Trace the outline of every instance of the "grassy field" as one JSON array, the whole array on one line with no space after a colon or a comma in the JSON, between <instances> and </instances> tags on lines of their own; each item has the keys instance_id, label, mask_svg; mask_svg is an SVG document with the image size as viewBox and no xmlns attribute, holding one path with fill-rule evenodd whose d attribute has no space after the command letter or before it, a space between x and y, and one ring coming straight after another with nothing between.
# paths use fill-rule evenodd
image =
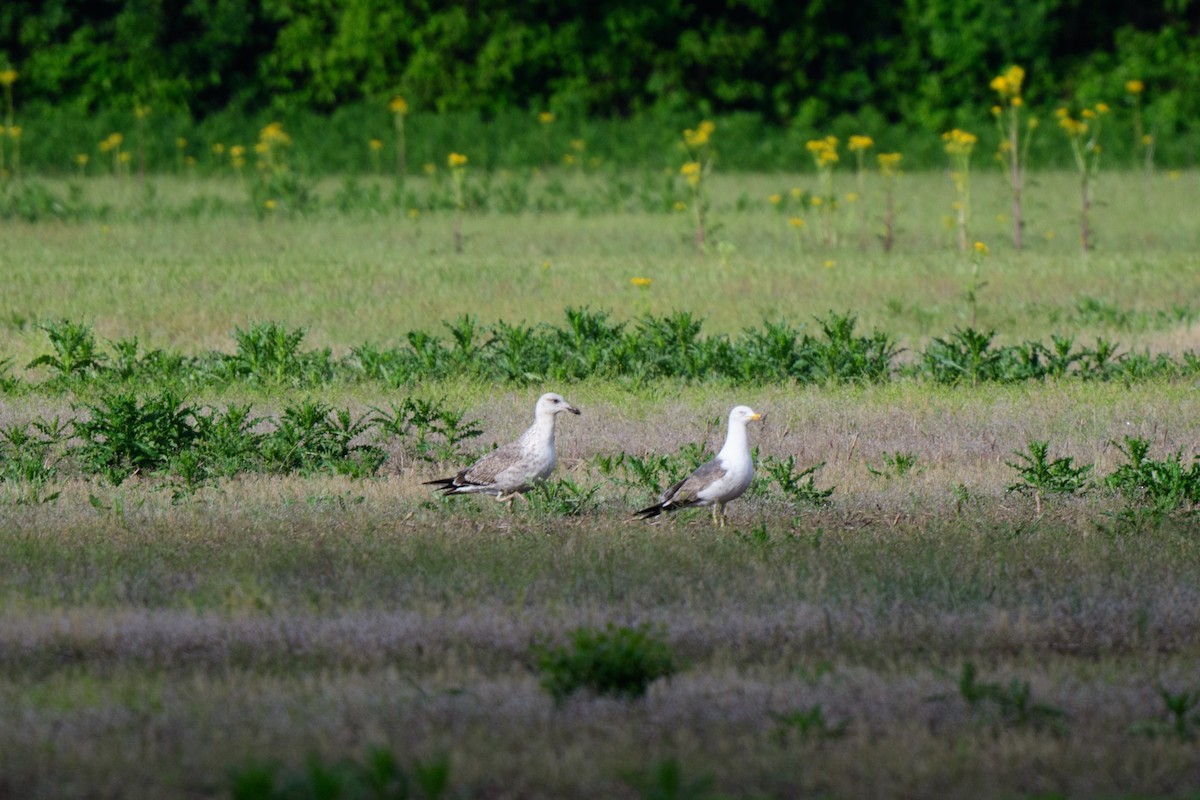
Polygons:
<instances>
[{"instance_id":1,"label":"grassy field","mask_svg":"<svg viewBox=\"0 0 1200 800\"><path fill-rule=\"evenodd\" d=\"M1194 372L945 383L900 371L879 381L590 378L552 386L458 374L399 384L380 380L264 381L232 369L222 381L171 379L187 403L253 406L265 437L292 405L315 398L363 418L403 398L436 398L484 431L451 450L424 451L381 427L355 436L380 450L381 467L366 479L338 474L336 459L285 469L245 456L246 469L187 485L169 452L157 467L106 479L77 428L37 454L53 466L38 483L14 472L16 446L0 442L0 749L0 798L322 797L403 796L368 792L362 774L382 747L425 797L1200 797L1200 528L1191 512L1200 493L1200 400ZM810 176L719 176L712 189L717 242L709 255L694 252L687 213L468 213L464 254L452 252L452 212L320 208L306 215L259 216L237 183L157 181L152 204L134 183L87 181L77 219L0 222L0 354L15 382L0 382L0 431L58 419L81 423L120 391L150 398L161 385L119 375L112 340L127 337L187 355L234 351L233 329L268 320L308 329L305 345L344 354L365 341L400 347L414 328L442 335L454 317L561 325L566 306L609 310L618 321L691 310L713 336L845 311L897 338L902 366L933 339L969 325L973 257L957 253L945 176L902 176L897 250L858 249L855 214L842 208L839 244L823 248L812 212L800 233L766 197L811 183ZM1197 347L1200 307L1196 175L1102 175L1096 253L1078 254L1071 175L1039 175L1029 191L1030 247L1019 254L1006 244L1005 197L995 174L977 177L974 238L986 242L975 321L1002 342L1101 337L1180 360ZM421 484L524 429L539 392L559 390L584 414L559 421L559 468L551 490L506 508L484 498L437 499ZM645 628L671 652L676 669L638 700L580 692L557 704L543 686L542 650L608 624ZM717 531L701 509L652 526L629 518L653 498L650 484L720 446L724 415L738 402L768 413L751 432L761 480L730 508L731 526ZM42 323L63 317L92 324L109 362L73 375L24 364L51 350ZM1019 471L1038 440L1060 464L1041 477ZM785 459L812 472L811 492L778 480ZM628 465L658 454L671 457L647 482ZM1149 446L1136 480L1129 475L1131 440ZM1064 469L1091 466L1068 491ZM570 191L598 192L593 179L575 178ZM322 199L342 190L333 182L313 187Z\"/></svg>"}]
</instances>

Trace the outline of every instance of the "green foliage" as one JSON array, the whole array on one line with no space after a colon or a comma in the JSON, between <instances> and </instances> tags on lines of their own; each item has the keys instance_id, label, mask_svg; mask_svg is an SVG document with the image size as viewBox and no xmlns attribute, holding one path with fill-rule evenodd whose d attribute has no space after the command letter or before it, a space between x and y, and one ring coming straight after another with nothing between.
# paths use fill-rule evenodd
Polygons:
<instances>
[{"instance_id":1,"label":"green foliage","mask_svg":"<svg viewBox=\"0 0 1200 800\"><path fill-rule=\"evenodd\" d=\"M783 745L793 738L804 740L824 740L841 738L845 735L847 728L846 722L835 726L829 724L820 705L814 705L808 708L785 713L771 712L770 716L776 722L775 738Z\"/></svg>"},{"instance_id":2,"label":"green foliage","mask_svg":"<svg viewBox=\"0 0 1200 800\"><path fill-rule=\"evenodd\" d=\"M1200 458L1194 460L1190 467L1184 467L1182 450L1171 454L1164 460L1151 459L1149 455L1150 440L1126 436L1123 445L1113 442L1127 460L1105 479L1106 486L1121 493L1136 510L1147 515L1151 521L1157 522L1185 505L1192 506L1200 502Z\"/></svg>"},{"instance_id":3,"label":"green foliage","mask_svg":"<svg viewBox=\"0 0 1200 800\"><path fill-rule=\"evenodd\" d=\"M57 420L39 419L27 426L12 424L0 431L0 485L9 484L15 487L15 494L11 496L11 501L20 504L39 504L56 500L60 493L45 491L58 475L58 463L61 458L61 448L68 435L67 427Z\"/></svg>"},{"instance_id":4,"label":"green foliage","mask_svg":"<svg viewBox=\"0 0 1200 800\"><path fill-rule=\"evenodd\" d=\"M234 333L237 351L226 364L232 375L263 383L311 385L328 380L331 368L329 351L301 351L300 347L306 335L306 330L302 328L290 330L275 322L258 322L245 329L237 328Z\"/></svg>"},{"instance_id":5,"label":"green foliage","mask_svg":"<svg viewBox=\"0 0 1200 800\"><path fill-rule=\"evenodd\" d=\"M567 476L541 482L536 485L533 491L526 495L532 509L552 516L578 517L587 515L596 509L598 505L597 494L600 488L598 485L582 486Z\"/></svg>"},{"instance_id":6,"label":"green foliage","mask_svg":"<svg viewBox=\"0 0 1200 800\"><path fill-rule=\"evenodd\" d=\"M93 374L100 370L107 357L99 351L91 327L83 323L78 323L67 320L57 320L39 326L49 337L54 353L41 355L30 362L29 367L47 366L55 370L60 378L71 378Z\"/></svg>"},{"instance_id":7,"label":"green foliage","mask_svg":"<svg viewBox=\"0 0 1200 800\"><path fill-rule=\"evenodd\" d=\"M632 627L617 627L610 623L603 630L579 628L569 633L569 644L558 648L540 646L535 648L534 655L538 669L542 674L542 684L558 704L579 690L586 690L598 695L611 695L633 699L642 697L652 682L663 677L669 677L678 671L668 645L656 637L648 626Z\"/></svg>"},{"instance_id":8,"label":"green foliage","mask_svg":"<svg viewBox=\"0 0 1200 800\"><path fill-rule=\"evenodd\" d=\"M1047 704L1033 702L1030 683L1013 678L1008 685L979 681L975 664L969 661L964 663L958 685L959 696L973 709L1011 727L1025 727L1053 733L1066 733L1066 727L1063 721L1065 714L1062 710Z\"/></svg>"},{"instance_id":9,"label":"green foliage","mask_svg":"<svg viewBox=\"0 0 1200 800\"><path fill-rule=\"evenodd\" d=\"M276 764L251 763L231 771L229 781L233 800L333 800L338 797L347 800L439 800L449 793L450 762L445 756L426 761L414 760L410 768L405 769L390 750L374 746L362 762L350 759L329 764L314 756L310 756L303 771L282 772Z\"/></svg>"},{"instance_id":10,"label":"green foliage","mask_svg":"<svg viewBox=\"0 0 1200 800\"><path fill-rule=\"evenodd\" d=\"M336 410L321 401L306 399L298 404L290 405L283 410L275 430L263 438L261 449L264 467L272 472L310 474L324 470L359 478L373 475L387 457L381 447L362 440L373 425L366 415L355 418L348 409Z\"/></svg>"},{"instance_id":11,"label":"green foliage","mask_svg":"<svg viewBox=\"0 0 1200 800\"><path fill-rule=\"evenodd\" d=\"M677 758L671 757L660 762L652 768L642 773L628 772L624 773L624 780L634 788L644 800L702 800L713 797L712 788L715 779L709 774L703 774L694 778L686 777Z\"/></svg>"},{"instance_id":12,"label":"green foliage","mask_svg":"<svg viewBox=\"0 0 1200 800\"><path fill-rule=\"evenodd\" d=\"M826 506L836 487L825 489L818 489L815 485L815 473L824 466L824 461L796 472L796 456L790 455L785 458L768 457L762 460L761 467L771 481L775 482L788 500L799 505L819 507Z\"/></svg>"},{"instance_id":13,"label":"green foliage","mask_svg":"<svg viewBox=\"0 0 1200 800\"><path fill-rule=\"evenodd\" d=\"M104 398L98 403L85 405L88 417L75 423L75 432L82 441L81 458L88 470L100 473L113 484L119 484L136 472L152 473L163 469L181 452L190 448L198 436L195 420L196 409L186 404L174 393L168 390L143 401L134 393L123 393Z\"/></svg>"},{"instance_id":14,"label":"green foliage","mask_svg":"<svg viewBox=\"0 0 1200 800\"><path fill-rule=\"evenodd\" d=\"M1160 686L1159 694L1164 703L1167 719L1153 719L1137 723L1131 728L1131 732L1151 737L1173 737L1181 742L1194 742L1200 729L1200 713L1194 713L1200 705L1200 690L1186 691L1174 693Z\"/></svg>"},{"instance_id":15,"label":"green foliage","mask_svg":"<svg viewBox=\"0 0 1200 800\"><path fill-rule=\"evenodd\" d=\"M867 470L873 475L886 478L901 478L912 470L916 465L919 459L918 453L895 451L890 453L886 452L883 455L883 464L878 468L868 465Z\"/></svg>"},{"instance_id":16,"label":"green foliage","mask_svg":"<svg viewBox=\"0 0 1200 800\"><path fill-rule=\"evenodd\" d=\"M480 420L467 420L465 411L450 408L444 399L425 399L408 397L399 403L392 403L388 410L374 409L373 423L377 425L381 434L401 438L405 443L407 452L420 460L435 463L441 463L462 456L462 443L470 439L481 436Z\"/></svg>"},{"instance_id":17,"label":"green foliage","mask_svg":"<svg viewBox=\"0 0 1200 800\"><path fill-rule=\"evenodd\" d=\"M1048 455L1048 441L1029 440L1026 451L1014 451L1018 462L1004 462L1019 473L1022 480L1007 487L1007 491L1025 494L1074 494L1087 488L1093 465L1074 466L1073 457L1064 457L1051 460Z\"/></svg>"}]
</instances>

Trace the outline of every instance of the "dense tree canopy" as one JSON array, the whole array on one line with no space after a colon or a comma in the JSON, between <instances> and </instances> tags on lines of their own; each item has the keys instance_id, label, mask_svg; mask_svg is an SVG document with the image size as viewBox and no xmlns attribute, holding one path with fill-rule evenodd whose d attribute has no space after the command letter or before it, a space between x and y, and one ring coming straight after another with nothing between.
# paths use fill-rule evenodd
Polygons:
<instances>
[{"instance_id":1,"label":"dense tree canopy","mask_svg":"<svg viewBox=\"0 0 1200 800\"><path fill-rule=\"evenodd\" d=\"M642 0L532 0L522 3L488 0L453 3L411 0L8 0L0 8L0 65L18 69L21 101L98 109L147 103L203 117L218 111L276 107L325 111L353 101L404 94L415 109L497 111L516 108L548 108L597 116L623 115L653 106L686 106L714 112L753 111L768 119L793 120L872 108L884 118L937 128L956 106L986 98L988 77L1010 62L1024 65L1030 75L1030 93L1048 103L1075 94L1110 92L1134 75L1152 86L1178 119L1194 117L1200 89L1200 5L1190 0L860 0L706 0L647 3Z\"/></svg>"}]
</instances>

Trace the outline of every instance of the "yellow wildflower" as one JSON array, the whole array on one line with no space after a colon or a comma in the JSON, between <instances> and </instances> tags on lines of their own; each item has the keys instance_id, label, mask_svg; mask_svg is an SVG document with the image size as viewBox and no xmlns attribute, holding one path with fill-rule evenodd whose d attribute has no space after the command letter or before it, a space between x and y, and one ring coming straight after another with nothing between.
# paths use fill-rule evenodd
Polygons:
<instances>
[{"instance_id":1,"label":"yellow wildflower","mask_svg":"<svg viewBox=\"0 0 1200 800\"><path fill-rule=\"evenodd\" d=\"M802 198L804 193L804 190L798 187L794 187L789 190L790 196L794 199L798 200Z\"/></svg>"},{"instance_id":2,"label":"yellow wildflower","mask_svg":"<svg viewBox=\"0 0 1200 800\"><path fill-rule=\"evenodd\" d=\"M650 287L653 279L645 277L633 277L630 282L634 286L643 289Z\"/></svg>"},{"instance_id":3,"label":"yellow wildflower","mask_svg":"<svg viewBox=\"0 0 1200 800\"><path fill-rule=\"evenodd\" d=\"M687 204L682 201L677 200L673 205L673 209L676 211L684 211L688 208Z\"/></svg>"},{"instance_id":4,"label":"yellow wildflower","mask_svg":"<svg viewBox=\"0 0 1200 800\"><path fill-rule=\"evenodd\" d=\"M150 107L139 103L140 104L135 104L134 111L135 117L140 120L148 117L151 111Z\"/></svg>"},{"instance_id":5,"label":"yellow wildflower","mask_svg":"<svg viewBox=\"0 0 1200 800\"><path fill-rule=\"evenodd\" d=\"M582 153L586 148L586 144L584 140L580 139L572 139L570 142L570 147L577 152Z\"/></svg>"},{"instance_id":6,"label":"yellow wildflower","mask_svg":"<svg viewBox=\"0 0 1200 800\"><path fill-rule=\"evenodd\" d=\"M969 155L977 141L977 137L973 134L956 128L943 134L942 137L945 142L945 151L951 155Z\"/></svg>"},{"instance_id":7,"label":"yellow wildflower","mask_svg":"<svg viewBox=\"0 0 1200 800\"><path fill-rule=\"evenodd\" d=\"M453 152L449 154L447 161L449 166L451 169L464 167L468 161L468 156Z\"/></svg>"},{"instance_id":8,"label":"yellow wildflower","mask_svg":"<svg viewBox=\"0 0 1200 800\"><path fill-rule=\"evenodd\" d=\"M686 146L693 149L706 145L715 129L715 124L707 120L703 120L695 130L691 129L684 130L684 138Z\"/></svg>"},{"instance_id":9,"label":"yellow wildflower","mask_svg":"<svg viewBox=\"0 0 1200 800\"><path fill-rule=\"evenodd\" d=\"M974 248L977 253L981 255L985 256L989 254L989 249L985 243L981 241L976 241L974 244Z\"/></svg>"},{"instance_id":10,"label":"yellow wildflower","mask_svg":"<svg viewBox=\"0 0 1200 800\"><path fill-rule=\"evenodd\" d=\"M416 208L410 208L408 211L408 215L410 219L416 220L420 215L420 210Z\"/></svg>"},{"instance_id":11,"label":"yellow wildflower","mask_svg":"<svg viewBox=\"0 0 1200 800\"><path fill-rule=\"evenodd\" d=\"M391 99L388 105L389 110L394 114L403 115L408 113L409 107L407 102L404 97L397 95Z\"/></svg>"},{"instance_id":12,"label":"yellow wildflower","mask_svg":"<svg viewBox=\"0 0 1200 800\"><path fill-rule=\"evenodd\" d=\"M775 193L777 194L771 194L768 198L769 203L773 205L779 205L782 201L782 195Z\"/></svg>"},{"instance_id":13,"label":"yellow wildflower","mask_svg":"<svg viewBox=\"0 0 1200 800\"><path fill-rule=\"evenodd\" d=\"M1125 89L1127 93L1137 95L1142 93L1145 88L1143 81L1137 79L1133 79L1125 82Z\"/></svg>"},{"instance_id":14,"label":"yellow wildflower","mask_svg":"<svg viewBox=\"0 0 1200 800\"><path fill-rule=\"evenodd\" d=\"M996 116L999 116L1002 112L1002 108L998 105L994 105L991 109L991 113Z\"/></svg>"},{"instance_id":15,"label":"yellow wildflower","mask_svg":"<svg viewBox=\"0 0 1200 800\"><path fill-rule=\"evenodd\" d=\"M268 199L264 202L264 206L267 210L272 211L277 208L277 201L274 199Z\"/></svg>"},{"instance_id":16,"label":"yellow wildflower","mask_svg":"<svg viewBox=\"0 0 1200 800\"><path fill-rule=\"evenodd\" d=\"M89 161L89 155L86 153L79 153L74 156L74 163L81 168L87 165Z\"/></svg>"},{"instance_id":17,"label":"yellow wildflower","mask_svg":"<svg viewBox=\"0 0 1200 800\"><path fill-rule=\"evenodd\" d=\"M246 148L241 145L235 145L230 148L230 154L232 158L243 158L246 153Z\"/></svg>"},{"instance_id":18,"label":"yellow wildflower","mask_svg":"<svg viewBox=\"0 0 1200 800\"><path fill-rule=\"evenodd\" d=\"M803 229L806 225L806 221L801 217L791 217L788 221L789 226L796 229Z\"/></svg>"},{"instance_id":19,"label":"yellow wildflower","mask_svg":"<svg viewBox=\"0 0 1200 800\"><path fill-rule=\"evenodd\" d=\"M541 124L546 125L553 123L556 118L554 113L549 111L543 111L538 114L538 119Z\"/></svg>"},{"instance_id":20,"label":"yellow wildflower","mask_svg":"<svg viewBox=\"0 0 1200 800\"><path fill-rule=\"evenodd\" d=\"M1148 146L1154 143L1154 139L1153 135L1149 134L1145 134L1142 138L1142 143L1144 146Z\"/></svg>"},{"instance_id":21,"label":"yellow wildflower","mask_svg":"<svg viewBox=\"0 0 1200 800\"><path fill-rule=\"evenodd\" d=\"M845 198L847 203L855 203L859 200L857 192L848 192Z\"/></svg>"},{"instance_id":22,"label":"yellow wildflower","mask_svg":"<svg viewBox=\"0 0 1200 800\"><path fill-rule=\"evenodd\" d=\"M823 263L824 268L828 269L832 269L836 264L835 260L829 259L831 260L825 260Z\"/></svg>"},{"instance_id":23,"label":"yellow wildflower","mask_svg":"<svg viewBox=\"0 0 1200 800\"><path fill-rule=\"evenodd\" d=\"M381 139L374 138L369 141L369 146L370 150L377 152L383 148L383 143Z\"/></svg>"},{"instance_id":24,"label":"yellow wildflower","mask_svg":"<svg viewBox=\"0 0 1200 800\"><path fill-rule=\"evenodd\" d=\"M437 168L435 164L430 162L426 162L422 167L424 174L432 176L437 172Z\"/></svg>"},{"instance_id":25,"label":"yellow wildflower","mask_svg":"<svg viewBox=\"0 0 1200 800\"><path fill-rule=\"evenodd\" d=\"M1019 107L1023 106L1023 98L1017 96L1012 99L1011 104L1015 107Z\"/></svg>"},{"instance_id":26,"label":"yellow wildflower","mask_svg":"<svg viewBox=\"0 0 1200 800\"><path fill-rule=\"evenodd\" d=\"M810 204L815 207L821 206L824 200L819 196L815 195L810 198Z\"/></svg>"},{"instance_id":27,"label":"yellow wildflower","mask_svg":"<svg viewBox=\"0 0 1200 800\"><path fill-rule=\"evenodd\" d=\"M848 149L852 152L856 152L862 150L866 150L873 147L874 143L871 137L863 135L853 135L849 138L848 145Z\"/></svg>"},{"instance_id":28,"label":"yellow wildflower","mask_svg":"<svg viewBox=\"0 0 1200 800\"><path fill-rule=\"evenodd\" d=\"M1092 119L1096 117L1096 113L1091 109L1084 108L1080 113L1082 118L1087 119Z\"/></svg>"},{"instance_id":29,"label":"yellow wildflower","mask_svg":"<svg viewBox=\"0 0 1200 800\"><path fill-rule=\"evenodd\" d=\"M188 143L186 138L182 137L177 137L175 142L177 149L182 150L186 148Z\"/></svg>"},{"instance_id":30,"label":"yellow wildflower","mask_svg":"<svg viewBox=\"0 0 1200 800\"><path fill-rule=\"evenodd\" d=\"M215 143L210 147L214 155L219 156L223 155L226 149L224 143Z\"/></svg>"},{"instance_id":31,"label":"yellow wildflower","mask_svg":"<svg viewBox=\"0 0 1200 800\"><path fill-rule=\"evenodd\" d=\"M702 176L702 165L697 161L689 161L682 165L680 172L685 178L689 185L694 187L698 185Z\"/></svg>"},{"instance_id":32,"label":"yellow wildflower","mask_svg":"<svg viewBox=\"0 0 1200 800\"><path fill-rule=\"evenodd\" d=\"M15 139L19 139L22 133L22 127L14 125L9 127L7 132L10 138Z\"/></svg>"},{"instance_id":33,"label":"yellow wildflower","mask_svg":"<svg viewBox=\"0 0 1200 800\"><path fill-rule=\"evenodd\" d=\"M1106 114L1110 112L1110 107L1105 103L1098 103L1095 107L1096 112L1099 114Z\"/></svg>"},{"instance_id":34,"label":"yellow wildflower","mask_svg":"<svg viewBox=\"0 0 1200 800\"><path fill-rule=\"evenodd\" d=\"M6 86L12 86L16 81L18 77L18 73L12 69L7 69L0 72L0 85Z\"/></svg>"},{"instance_id":35,"label":"yellow wildflower","mask_svg":"<svg viewBox=\"0 0 1200 800\"><path fill-rule=\"evenodd\" d=\"M890 176L894 175L902 159L902 154L897 152L895 153L882 153L878 154L877 159L882 173L886 176Z\"/></svg>"}]
</instances>

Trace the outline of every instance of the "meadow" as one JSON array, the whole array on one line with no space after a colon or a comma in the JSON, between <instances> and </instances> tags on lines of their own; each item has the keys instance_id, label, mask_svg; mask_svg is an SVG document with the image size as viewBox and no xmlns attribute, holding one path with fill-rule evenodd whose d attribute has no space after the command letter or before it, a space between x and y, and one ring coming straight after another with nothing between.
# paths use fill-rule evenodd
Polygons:
<instances>
[{"instance_id":1,"label":"meadow","mask_svg":"<svg viewBox=\"0 0 1200 800\"><path fill-rule=\"evenodd\" d=\"M1034 172L1025 190L1026 247L1012 248L1007 183L995 170L976 168L967 252L960 251L953 181L939 171L896 176L895 246L884 253L879 236L883 178L871 173L852 203L853 176L837 174L839 202L826 243L813 174L706 175L708 239L700 252L681 176L584 169L480 174L467 170L461 203L448 175L330 179L262 189L232 176L44 178L7 191L0 241L0 719L0 797L1068 797L1195 797L1200 788L1200 537L1193 511L1200 499L1198 173L1102 172L1096 182L1092 251L1080 253L1077 173ZM560 421L555 478L510 510L485 498L437 498L424 485L521 432L543 390L558 390L584 413ZM700 509L651 526L629 515L720 446L725 414L738 402L768 414L751 432L759 476L719 531ZM554 692L587 657L620 676L648 669L644 693L590 677L579 691ZM856 203L868 203L865 240Z\"/></svg>"}]
</instances>

